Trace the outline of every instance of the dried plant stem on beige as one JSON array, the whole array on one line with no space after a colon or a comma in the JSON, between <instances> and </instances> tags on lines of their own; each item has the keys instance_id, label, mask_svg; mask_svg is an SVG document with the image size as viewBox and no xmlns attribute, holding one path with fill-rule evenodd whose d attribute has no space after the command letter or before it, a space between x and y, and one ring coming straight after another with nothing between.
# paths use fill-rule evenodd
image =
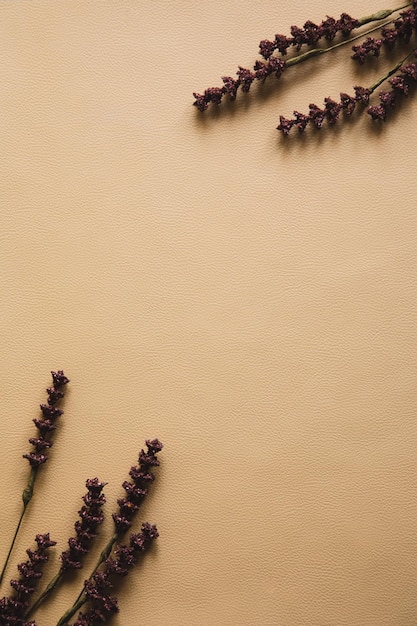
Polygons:
<instances>
[{"instance_id":1,"label":"dried plant stem on beige","mask_svg":"<svg viewBox=\"0 0 417 626\"><path fill-rule=\"evenodd\" d=\"M56 406L64 397L64 387L69 381L62 370L51 371L52 379L52 386L46 390L48 395L47 404L41 404L42 419L35 419L33 420L38 430L38 436L30 438L29 441L33 447L31 452L22 456L30 462L31 469L27 484L22 494L23 507L4 563L0 575L0 585L4 577L17 537L29 503L33 497L34 487L39 467L44 464L47 460L46 450L53 446L50 439L52 434L57 427L55 423L57 419L64 412Z\"/></svg>"}]
</instances>

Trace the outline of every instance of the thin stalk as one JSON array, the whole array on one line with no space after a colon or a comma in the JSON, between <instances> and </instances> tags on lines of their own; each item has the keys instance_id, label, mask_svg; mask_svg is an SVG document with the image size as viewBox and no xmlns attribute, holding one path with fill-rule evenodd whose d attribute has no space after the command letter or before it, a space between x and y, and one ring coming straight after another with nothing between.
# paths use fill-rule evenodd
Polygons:
<instances>
[{"instance_id":1,"label":"thin stalk","mask_svg":"<svg viewBox=\"0 0 417 626\"><path fill-rule=\"evenodd\" d=\"M109 556L112 550L115 543L120 537L120 533L114 533L101 553L94 568L88 579L90 581L100 566ZM81 606L87 602L87 598L84 596L83 598L84 588L79 594L71 608L67 610L57 623L57 626L62 626L67 623L70 618L74 615Z\"/></svg>"},{"instance_id":2,"label":"thin stalk","mask_svg":"<svg viewBox=\"0 0 417 626\"><path fill-rule=\"evenodd\" d=\"M370 93L372 93L384 82L399 70L400 67L413 55L415 51L414 50L411 52L399 62L388 72L381 78L377 81L370 87L369 88Z\"/></svg>"},{"instance_id":3,"label":"thin stalk","mask_svg":"<svg viewBox=\"0 0 417 626\"><path fill-rule=\"evenodd\" d=\"M28 505L33 495L33 491L38 467L32 467L28 482L22 494L23 508L11 542L7 556L0 575L0 585L3 579L15 544L23 519Z\"/></svg>"},{"instance_id":4,"label":"thin stalk","mask_svg":"<svg viewBox=\"0 0 417 626\"><path fill-rule=\"evenodd\" d=\"M73 606L61 617L56 626L62 626L68 623L69 619L87 602L87 597L83 597L78 600L74 602Z\"/></svg>"},{"instance_id":5,"label":"thin stalk","mask_svg":"<svg viewBox=\"0 0 417 626\"><path fill-rule=\"evenodd\" d=\"M64 570L60 569L53 579L50 582L46 588L34 603L28 610L25 614L25 619L26 619L35 612L35 611L44 601L49 595L56 587L64 574Z\"/></svg>"}]
</instances>

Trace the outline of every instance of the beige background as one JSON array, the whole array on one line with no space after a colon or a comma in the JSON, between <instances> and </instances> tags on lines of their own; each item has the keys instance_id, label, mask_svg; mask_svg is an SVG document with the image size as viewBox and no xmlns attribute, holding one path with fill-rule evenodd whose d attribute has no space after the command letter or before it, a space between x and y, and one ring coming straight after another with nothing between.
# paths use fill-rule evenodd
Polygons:
<instances>
[{"instance_id":1,"label":"beige background","mask_svg":"<svg viewBox=\"0 0 417 626\"><path fill-rule=\"evenodd\" d=\"M158 624L162 626L409 626L417 624L417 440L416 343L417 327L415 165L417 100L409 100L380 133L365 118L299 141L283 142L275 130L278 118L359 84L369 84L383 72L375 63L368 71L353 68L347 48L291 70L280 82L222 112L201 116L192 106L192 93L220 83L220 77L255 62L259 40L346 10L356 17L387 7L386 0L315 2L156 0L3 0L0 5L0 182L1 186L0 249L1 420L2 424L0 554L2 560L18 515L28 467L23 459L51 369L63 368L72 381L48 466L43 467L8 573L10 579L36 533L49 531L58 542L56 557L71 535L87 476L108 481L108 517L145 437L158 437L165 443L158 481L139 519L159 524L158 546L119 591L121 611L114 625ZM71 589L59 596L39 615L38 625L51 626L71 603L86 575L82 571Z\"/></svg>"}]
</instances>

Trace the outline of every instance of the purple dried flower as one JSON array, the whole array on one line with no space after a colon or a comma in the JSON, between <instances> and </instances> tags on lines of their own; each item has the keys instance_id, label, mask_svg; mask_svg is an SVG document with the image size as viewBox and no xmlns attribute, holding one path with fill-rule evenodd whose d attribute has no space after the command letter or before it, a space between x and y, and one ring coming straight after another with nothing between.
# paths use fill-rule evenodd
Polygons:
<instances>
[{"instance_id":1,"label":"purple dried flower","mask_svg":"<svg viewBox=\"0 0 417 626\"><path fill-rule=\"evenodd\" d=\"M256 61L254 67L256 79L261 81L264 82L265 80L271 72L269 64L264 63L260 61Z\"/></svg>"},{"instance_id":2,"label":"purple dried flower","mask_svg":"<svg viewBox=\"0 0 417 626\"><path fill-rule=\"evenodd\" d=\"M31 453L23 455L22 456L28 460L31 466L31 467L36 468L43 464L47 461L47 459L46 455L37 453L35 452L31 452Z\"/></svg>"},{"instance_id":3,"label":"purple dried flower","mask_svg":"<svg viewBox=\"0 0 417 626\"><path fill-rule=\"evenodd\" d=\"M326 20L322 21L320 28L323 37L328 41L332 41L335 37L339 29L338 26L338 22L332 17L327 16Z\"/></svg>"},{"instance_id":4,"label":"purple dried flower","mask_svg":"<svg viewBox=\"0 0 417 626\"><path fill-rule=\"evenodd\" d=\"M147 446L150 453L155 454L159 452L163 449L163 444L156 438L152 440L148 439L145 442L146 446Z\"/></svg>"},{"instance_id":5,"label":"purple dried flower","mask_svg":"<svg viewBox=\"0 0 417 626\"><path fill-rule=\"evenodd\" d=\"M354 52L351 58L359 61L359 64L364 64L367 57L370 56L378 57L380 53L380 49L383 43L383 39L376 39L371 37L367 37L360 45L355 45L351 47Z\"/></svg>"},{"instance_id":6,"label":"purple dried flower","mask_svg":"<svg viewBox=\"0 0 417 626\"><path fill-rule=\"evenodd\" d=\"M245 93L249 92L251 84L256 79L256 75L248 69L239 66L237 73L241 86L243 92Z\"/></svg>"},{"instance_id":7,"label":"purple dried flower","mask_svg":"<svg viewBox=\"0 0 417 626\"><path fill-rule=\"evenodd\" d=\"M30 438L29 441L35 448L36 451L38 451L52 447L52 443L45 440L46 439L40 438Z\"/></svg>"},{"instance_id":8,"label":"purple dried flower","mask_svg":"<svg viewBox=\"0 0 417 626\"><path fill-rule=\"evenodd\" d=\"M133 479L135 483L131 483L128 481L124 481L122 485L129 497L129 500L136 504L140 504L145 496L147 496L148 490L136 485L143 484L147 482L151 482L153 479L153 474L151 480L145 481L143 472L139 471L136 467L133 467L129 473Z\"/></svg>"},{"instance_id":9,"label":"purple dried flower","mask_svg":"<svg viewBox=\"0 0 417 626\"><path fill-rule=\"evenodd\" d=\"M101 510L106 501L105 495L101 493L106 483L100 482L98 478L86 480L87 493L82 497L85 504L79 511L80 520L75 523L74 527L76 532L76 536L69 539L68 542L69 549L61 554L60 558L62 562L61 567L61 571L72 569L78 569L82 568L82 558L89 550L92 539L96 537L97 533L97 527L104 521L104 516Z\"/></svg>"},{"instance_id":10,"label":"purple dried flower","mask_svg":"<svg viewBox=\"0 0 417 626\"><path fill-rule=\"evenodd\" d=\"M354 88L355 94L355 98L356 102L359 102L365 105L368 105L371 93L370 89L359 86L355 86Z\"/></svg>"},{"instance_id":11,"label":"purple dried flower","mask_svg":"<svg viewBox=\"0 0 417 626\"><path fill-rule=\"evenodd\" d=\"M384 91L379 93L379 99L381 103L385 109L395 106L396 99L396 95L395 91L391 90L392 91Z\"/></svg>"},{"instance_id":12,"label":"purple dried flower","mask_svg":"<svg viewBox=\"0 0 417 626\"><path fill-rule=\"evenodd\" d=\"M310 112L309 116L314 125L317 129L321 129L323 122L326 117L326 111L321 109L316 105L312 102L309 106Z\"/></svg>"},{"instance_id":13,"label":"purple dried flower","mask_svg":"<svg viewBox=\"0 0 417 626\"><path fill-rule=\"evenodd\" d=\"M398 39L399 34L397 29L393 29L384 27L381 30L381 34L383 41L384 45L391 49L394 47Z\"/></svg>"},{"instance_id":14,"label":"purple dried flower","mask_svg":"<svg viewBox=\"0 0 417 626\"><path fill-rule=\"evenodd\" d=\"M64 393L54 387L50 387L46 389L48 396L48 404L52 406L53 406L60 400L64 397Z\"/></svg>"},{"instance_id":15,"label":"purple dried flower","mask_svg":"<svg viewBox=\"0 0 417 626\"><path fill-rule=\"evenodd\" d=\"M53 421L63 414L63 411L55 406L53 406L45 404L41 404L40 407L44 419Z\"/></svg>"},{"instance_id":16,"label":"purple dried flower","mask_svg":"<svg viewBox=\"0 0 417 626\"><path fill-rule=\"evenodd\" d=\"M39 420L35 418L35 419L32 420L35 424L41 435L41 437L45 437L45 435L54 431L58 427L54 424L53 424L51 420Z\"/></svg>"},{"instance_id":17,"label":"purple dried flower","mask_svg":"<svg viewBox=\"0 0 417 626\"><path fill-rule=\"evenodd\" d=\"M279 34L275 34L275 48L281 53L279 54L286 55L287 53L287 49L292 45L293 41L292 39L287 37L287 36Z\"/></svg>"},{"instance_id":18,"label":"purple dried flower","mask_svg":"<svg viewBox=\"0 0 417 626\"><path fill-rule=\"evenodd\" d=\"M48 395L48 404L41 404L40 408L42 412L43 420L35 419L33 420L40 434L37 438L32 437L28 441L36 448L32 453L22 455L29 461L32 468L37 468L47 461L47 456L40 452L51 447L52 443L46 439L47 435L56 429L54 422L59 416L63 414L63 411L55 406L64 396L63 388L69 381L61 369L56 372L51 370L51 373L54 385L46 390Z\"/></svg>"},{"instance_id":19,"label":"purple dried flower","mask_svg":"<svg viewBox=\"0 0 417 626\"><path fill-rule=\"evenodd\" d=\"M222 88L212 87L207 89L205 93L207 102L211 102L218 105L221 102L224 92Z\"/></svg>"},{"instance_id":20,"label":"purple dried flower","mask_svg":"<svg viewBox=\"0 0 417 626\"><path fill-rule=\"evenodd\" d=\"M110 595L109 591L113 586L112 579L114 576L119 577L125 577L133 566L137 561L137 553L143 552L149 548L154 540L158 537L158 532L156 526L148 523L144 523L140 533L130 535L129 541L129 545L122 544L115 549L114 553L114 557L110 557L105 560L103 571L97 571L89 580L85 581L84 588L84 592L91 608L88 612L79 614L74 626L84 626L89 625L93 626L97 621L105 622L113 614L119 610L117 598Z\"/></svg>"},{"instance_id":21,"label":"purple dried flower","mask_svg":"<svg viewBox=\"0 0 417 626\"><path fill-rule=\"evenodd\" d=\"M350 16L346 13L342 13L338 22L338 30L341 31L344 36L350 35L351 31L360 26L360 22Z\"/></svg>"},{"instance_id":22,"label":"purple dried flower","mask_svg":"<svg viewBox=\"0 0 417 626\"><path fill-rule=\"evenodd\" d=\"M404 77L400 76L393 76L393 77L389 79L389 83L393 86L393 88L397 90L405 95L408 95L409 89L409 85L407 81Z\"/></svg>"},{"instance_id":23,"label":"purple dried flower","mask_svg":"<svg viewBox=\"0 0 417 626\"><path fill-rule=\"evenodd\" d=\"M58 370L57 372L53 371L51 372L53 380L53 384L56 389L59 389L65 385L70 382L69 380L64 374L63 370Z\"/></svg>"},{"instance_id":24,"label":"purple dried flower","mask_svg":"<svg viewBox=\"0 0 417 626\"><path fill-rule=\"evenodd\" d=\"M262 40L259 44L259 51L261 55L265 59L269 59L271 55L272 55L276 48L276 42L268 41L270 40L264 39L266 40Z\"/></svg>"},{"instance_id":25,"label":"purple dried flower","mask_svg":"<svg viewBox=\"0 0 417 626\"><path fill-rule=\"evenodd\" d=\"M228 77L224 76L222 78L224 85L225 92L229 95L230 100L233 101L236 99L237 93L238 88L240 84L240 81L238 80L233 79L232 77Z\"/></svg>"},{"instance_id":26,"label":"purple dried flower","mask_svg":"<svg viewBox=\"0 0 417 626\"><path fill-rule=\"evenodd\" d=\"M309 20L304 23L305 42L309 45L313 46L318 42L322 35L322 31L320 26Z\"/></svg>"},{"instance_id":27,"label":"purple dried flower","mask_svg":"<svg viewBox=\"0 0 417 626\"><path fill-rule=\"evenodd\" d=\"M142 471L144 471L142 468L156 467L160 465L160 463L152 449L148 449L148 451L141 450L139 454L139 465Z\"/></svg>"},{"instance_id":28,"label":"purple dried flower","mask_svg":"<svg viewBox=\"0 0 417 626\"><path fill-rule=\"evenodd\" d=\"M367 56L367 52L365 48L361 45L356 45L358 46L353 46L352 49L355 53L350 57L354 60L358 61L361 66L365 63Z\"/></svg>"},{"instance_id":29,"label":"purple dried flower","mask_svg":"<svg viewBox=\"0 0 417 626\"><path fill-rule=\"evenodd\" d=\"M345 93L341 92L340 95L342 109L345 111L346 115L351 115L354 111L356 105L356 101L355 98Z\"/></svg>"},{"instance_id":30,"label":"purple dried flower","mask_svg":"<svg viewBox=\"0 0 417 626\"><path fill-rule=\"evenodd\" d=\"M274 74L276 78L280 78L285 68L285 64L281 57L275 54L277 51L280 55L285 56L289 47L294 47L299 51L303 45L316 46L317 42L324 37L328 41L332 41L339 31L347 37L353 29L360 26L361 22L353 18L346 13L342 13L338 20L328 16L319 25L308 19L302 28L295 25L290 26L291 37L277 33L274 40L264 39L259 42L259 52L265 62L257 60L252 69L239 66L236 75L236 79L229 76L222 76L223 87L219 88L212 87L205 90L203 94L194 93L194 105L202 112L206 110L211 102L218 106L221 102L224 94L228 94L233 102L236 98L239 87L245 93L249 92L252 84L256 80L264 82L269 75ZM301 55L301 57L294 57L290 60L292 65L307 59L308 56ZM375 55L379 54L377 48L382 42L378 44L374 43L370 52ZM304 121L297 121L298 128L303 128ZM282 128L284 133L288 133L288 125Z\"/></svg>"},{"instance_id":31,"label":"purple dried flower","mask_svg":"<svg viewBox=\"0 0 417 626\"><path fill-rule=\"evenodd\" d=\"M138 466L133 466L129 472L133 482L125 481L122 485L126 493L126 497L118 500L119 511L112 515L117 534L123 534L132 524L132 519L142 502L147 493L147 486L154 480L154 476L149 469L160 465L159 461L155 455L162 450L163 445L158 439L146 440L147 452L142 449L139 454L138 462Z\"/></svg>"},{"instance_id":32,"label":"purple dried flower","mask_svg":"<svg viewBox=\"0 0 417 626\"><path fill-rule=\"evenodd\" d=\"M386 110L384 106L382 105L377 105L375 106L371 106L367 109L367 113L375 120L380 120L385 121L386 117Z\"/></svg>"},{"instance_id":33,"label":"purple dried flower","mask_svg":"<svg viewBox=\"0 0 417 626\"><path fill-rule=\"evenodd\" d=\"M18 565L18 570L20 575L19 579L11 580L10 584L14 591L14 596L4 597L0 600L0 623L8 626L14 624L21 626L29 626L35 622L25 622L25 615L28 605L28 599L36 589L38 579L42 576L41 565L48 560L47 549L57 544L50 539L49 533L41 535L36 535L35 540L38 546L36 550L26 550L29 560Z\"/></svg>"},{"instance_id":34,"label":"purple dried flower","mask_svg":"<svg viewBox=\"0 0 417 626\"><path fill-rule=\"evenodd\" d=\"M294 111L295 120L294 121L294 126L298 127L299 132L303 132L310 121L310 117L297 111Z\"/></svg>"},{"instance_id":35,"label":"purple dried flower","mask_svg":"<svg viewBox=\"0 0 417 626\"><path fill-rule=\"evenodd\" d=\"M402 16L393 23L398 33L398 37L407 43L408 43L411 37L416 23L417 17L417 11L414 9L410 9L399 14Z\"/></svg>"},{"instance_id":36,"label":"purple dried flower","mask_svg":"<svg viewBox=\"0 0 417 626\"><path fill-rule=\"evenodd\" d=\"M329 124L334 124L338 120L340 112L342 109L342 105L329 97L325 99L325 110L327 119Z\"/></svg>"},{"instance_id":37,"label":"purple dried flower","mask_svg":"<svg viewBox=\"0 0 417 626\"><path fill-rule=\"evenodd\" d=\"M280 118L280 122L278 126L277 125L277 130L281 130L285 137L286 136L288 135L291 129L294 125L294 120L288 119L281 115Z\"/></svg>"},{"instance_id":38,"label":"purple dried flower","mask_svg":"<svg viewBox=\"0 0 417 626\"><path fill-rule=\"evenodd\" d=\"M277 57L272 57L268 60L267 65L269 68L269 73L275 73L275 78L280 78L286 67L286 65L285 61Z\"/></svg>"},{"instance_id":39,"label":"purple dried flower","mask_svg":"<svg viewBox=\"0 0 417 626\"><path fill-rule=\"evenodd\" d=\"M193 93L194 99L195 97L195 102L192 104L197 107L199 111L203 112L204 111L208 108L208 100L206 99L206 95L204 94Z\"/></svg>"},{"instance_id":40,"label":"purple dried flower","mask_svg":"<svg viewBox=\"0 0 417 626\"><path fill-rule=\"evenodd\" d=\"M415 63L409 63L400 67L400 72L405 76L413 80L417 81L417 64Z\"/></svg>"},{"instance_id":41,"label":"purple dried flower","mask_svg":"<svg viewBox=\"0 0 417 626\"><path fill-rule=\"evenodd\" d=\"M290 29L290 30L292 37L292 45L297 47L296 48L298 52L301 48L303 44L307 43L307 41L304 29L297 27L299 26L292 25Z\"/></svg>"}]
</instances>

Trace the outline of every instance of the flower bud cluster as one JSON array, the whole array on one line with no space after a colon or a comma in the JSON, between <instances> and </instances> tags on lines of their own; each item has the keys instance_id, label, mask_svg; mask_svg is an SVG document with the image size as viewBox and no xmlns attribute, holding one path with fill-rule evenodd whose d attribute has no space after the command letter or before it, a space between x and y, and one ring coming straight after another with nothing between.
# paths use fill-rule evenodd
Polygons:
<instances>
[{"instance_id":1,"label":"flower bud cluster","mask_svg":"<svg viewBox=\"0 0 417 626\"><path fill-rule=\"evenodd\" d=\"M379 98L380 104L371 106L367 109L367 113L375 120L385 121L389 110L395 106L399 97L408 95L412 83L417 81L417 63L409 63L399 68L402 75L396 75L389 79L392 89L388 91L383 91L379 93Z\"/></svg>"},{"instance_id":2,"label":"flower bud cluster","mask_svg":"<svg viewBox=\"0 0 417 626\"><path fill-rule=\"evenodd\" d=\"M413 6L415 7L401 13L399 18L394 21L394 28L382 27L380 38L367 37L361 44L352 46L353 53L352 59L357 60L361 65L365 63L366 59L370 56L378 57L382 46L391 49L399 42L409 43L413 33L417 32L417 6Z\"/></svg>"},{"instance_id":3,"label":"flower bud cluster","mask_svg":"<svg viewBox=\"0 0 417 626\"><path fill-rule=\"evenodd\" d=\"M84 591L91 608L86 612L80 612L73 626L93 626L98 623L104 623L110 616L118 611L118 600L116 596L110 595L110 590L113 586L113 578L126 576L131 568L137 561L138 554L147 550L158 535L157 527L148 523L144 523L140 533L130 535L128 545L123 544L115 549L113 558L106 558L103 571L97 571L90 580L85 581Z\"/></svg>"},{"instance_id":4,"label":"flower bud cluster","mask_svg":"<svg viewBox=\"0 0 417 626\"><path fill-rule=\"evenodd\" d=\"M259 81L264 82L268 76L273 74L276 78L280 78L286 67L285 61L276 56L272 56L264 62L257 60L253 67L253 71L239 66L237 73L237 79L229 76L222 76L223 87L212 87L205 90L203 94L194 93L195 101L193 104L202 112L208 108L209 103L219 105L226 93L231 101L235 100L239 87L244 94L249 92L253 81Z\"/></svg>"},{"instance_id":5,"label":"flower bud cluster","mask_svg":"<svg viewBox=\"0 0 417 626\"><path fill-rule=\"evenodd\" d=\"M84 556L89 550L92 541L97 535L97 528L104 521L104 516L101 510L106 501L105 495L100 492L107 483L100 482L97 478L86 480L87 493L83 497L84 504L78 513L80 518L74 525L76 536L69 539L68 542L69 549L63 552L60 556L62 562L60 570L79 569L83 567L82 560Z\"/></svg>"},{"instance_id":6,"label":"flower bud cluster","mask_svg":"<svg viewBox=\"0 0 417 626\"><path fill-rule=\"evenodd\" d=\"M77 613L84 604L89 603L90 609L86 614L80 613L77 625L103 623L118 609L117 598L110 595L109 590L113 585L112 579L126 576L129 570L137 561L138 554L145 551L158 536L157 527L144 522L140 533L130 535L128 544L116 545L122 535L131 527L134 514L139 508L154 477L151 469L160 465L157 455L164 446L158 439L148 439L145 443L147 448L140 451L137 465L130 468L130 480L123 483L126 496L118 500L119 510L113 514L115 530L102 551L94 570L72 607L65 612L58 624L63 626ZM60 554L61 565L57 573L33 603L32 596L42 575L42 565L48 560L47 549L57 544L46 534L36 536L37 550L26 550L29 560L18 565L20 577L10 582L13 592L10 596L0 598L0 626L36 626L36 622L28 620L58 586L68 570L80 569L83 565L84 556L90 551L92 541L97 535L98 528L104 519L102 508L106 501L102 490L107 483L100 482L98 477L86 480L87 493L82 497L84 503L78 512L79 518L74 524L75 535L68 540L68 549ZM37 468L48 460L43 451L52 445L48 438L56 428L55 420L64 412L56 406L64 396L63 390L69 379L61 371L51 372L53 384L47 389L48 399L47 404L40 404L43 418L33 420L39 431L39 437L30 439L35 451L25 455L31 466L29 481L23 492L23 509L0 576L0 584L5 573L23 517L33 494L33 488L37 473Z\"/></svg>"},{"instance_id":7,"label":"flower bud cluster","mask_svg":"<svg viewBox=\"0 0 417 626\"><path fill-rule=\"evenodd\" d=\"M278 78L291 67L357 40L362 40L359 44L352 46L353 54L352 58L363 64L370 55L377 59L385 49L390 50L398 43L407 44L414 40L417 33L417 0L413 0L404 6L392 9L382 10L357 20L343 12L339 20L328 17L318 25L310 20L306 21L303 27L291 26L291 36L276 34L274 40L265 39L260 42L259 50L263 60L257 60L252 69L239 67L235 77L223 76L223 87L214 87L206 89L203 94L193 93L195 100L193 104L199 111L205 111L210 104L219 105L226 94L231 101L236 100L238 89L248 93L254 80L263 81L273 74ZM409 63L410 56L417 54L412 48L391 70L370 87L355 87L355 95L350 95L342 92L338 101L328 97L321 107L311 102L308 113L293 112L294 118L280 117L277 129L287 136L294 127L302 134L309 124L320 130L324 124L334 125L342 117L352 115L358 104L366 105L367 112L372 119L385 121L389 110L395 106L400 96L407 96L413 83L417 80L415 63ZM387 80L391 86L391 91L381 91L378 104L369 105L369 96ZM349 38L353 30L372 22L380 22L385 19L382 27L378 25ZM287 57L288 50L292 47L298 51L305 45L311 48L297 56ZM346 37L332 45L317 46L322 38L331 43L338 33ZM379 37L368 36L376 30L380 31ZM389 21L385 20L393 14L397 15Z\"/></svg>"},{"instance_id":8,"label":"flower bud cluster","mask_svg":"<svg viewBox=\"0 0 417 626\"><path fill-rule=\"evenodd\" d=\"M47 549L57 544L51 540L48 533L36 535L35 540L38 546L36 550L29 549L26 551L30 559L17 565L20 576L17 580L11 580L10 584L14 590L14 595L9 597L4 597L0 599L0 626L36 626L34 621L27 622L24 617L29 604L28 600L36 589L37 582L42 575L41 567L48 559Z\"/></svg>"},{"instance_id":9,"label":"flower bud cluster","mask_svg":"<svg viewBox=\"0 0 417 626\"><path fill-rule=\"evenodd\" d=\"M125 481L122 485L126 493L126 497L119 499L117 502L119 506L119 512L112 515L115 525L117 534L122 534L131 527L133 516L139 508L148 491L148 486L153 482L155 477L151 470L152 467L159 466L160 462L157 458L156 454L162 450L163 444L157 439L152 440L146 440L147 452L142 449L139 455L138 466L131 467L129 474L132 480L130 481Z\"/></svg>"},{"instance_id":10,"label":"flower bud cluster","mask_svg":"<svg viewBox=\"0 0 417 626\"><path fill-rule=\"evenodd\" d=\"M277 129L287 136L293 127L297 128L299 132L303 132L308 124L312 124L316 129L320 129L325 121L331 125L336 124L342 111L346 115L351 115L355 109L357 104L368 105L371 91L360 86L354 86L355 95L351 96L345 93L340 93L340 101L337 102L329 97L325 99L323 109L314 104L309 104L309 114L306 115L294 110L294 119L287 119L283 116L280 116L280 122Z\"/></svg>"},{"instance_id":11,"label":"flower bud cluster","mask_svg":"<svg viewBox=\"0 0 417 626\"><path fill-rule=\"evenodd\" d=\"M311 21L307 21L302 28L291 26L291 37L277 34L274 41L262 40L259 45L260 54L265 61L257 60L252 69L239 67L236 73L237 79L227 75L222 77L223 87L211 87L205 90L203 94L193 93L195 100L193 104L201 112L205 111L210 104L219 105L226 94L232 102L236 99L239 87L243 93L248 93L254 80L264 82L268 76L274 75L276 79L280 78L286 68L286 62L274 52L278 52L284 57L287 53L288 48L294 47L299 51L303 45L314 46L322 37L331 42L340 31L346 37L361 23L344 12L338 20L328 16L319 26Z\"/></svg>"},{"instance_id":12,"label":"flower bud cluster","mask_svg":"<svg viewBox=\"0 0 417 626\"><path fill-rule=\"evenodd\" d=\"M285 56L289 47L295 47L298 52L303 45L314 46L323 38L331 42L339 32L344 36L349 36L352 31L360 26L360 22L350 16L346 13L342 13L338 20L332 17L328 17L319 24L316 24L309 20L305 22L303 28L296 26L290 26L291 37L279 34L275 35L275 39L272 41L266 39L261 41L259 45L259 52L265 59L269 59L274 52L276 51Z\"/></svg>"},{"instance_id":13,"label":"flower bud cluster","mask_svg":"<svg viewBox=\"0 0 417 626\"><path fill-rule=\"evenodd\" d=\"M64 387L69 381L61 369L56 372L52 371L53 385L46 390L48 397L47 404L41 404L40 407L42 414L42 419L35 419L33 420L39 432L38 437L33 437L28 440L34 448L32 452L23 455L29 462L32 467L36 468L47 461L46 450L52 446L49 438L53 432L57 427L55 421L64 412L55 405L64 397Z\"/></svg>"},{"instance_id":14,"label":"flower bud cluster","mask_svg":"<svg viewBox=\"0 0 417 626\"><path fill-rule=\"evenodd\" d=\"M325 121L331 125L337 122L342 112L347 115L351 115L355 109L357 104L369 105L369 101L373 90L355 86L355 97L344 93L340 93L340 101L336 102L330 98L325 99L323 109L314 104L309 105L310 112L306 115L294 110L294 118L290 120L280 115L280 122L277 128L287 137L292 128L297 128L299 132L304 132L308 124L312 124L316 129L320 129ZM375 120L385 121L389 110L395 106L399 97L408 95L411 85L417 82L417 63L411 62L399 67L399 74L395 75L387 80L393 88L388 91L380 91L379 96L379 104L370 106L365 111Z\"/></svg>"}]
</instances>

